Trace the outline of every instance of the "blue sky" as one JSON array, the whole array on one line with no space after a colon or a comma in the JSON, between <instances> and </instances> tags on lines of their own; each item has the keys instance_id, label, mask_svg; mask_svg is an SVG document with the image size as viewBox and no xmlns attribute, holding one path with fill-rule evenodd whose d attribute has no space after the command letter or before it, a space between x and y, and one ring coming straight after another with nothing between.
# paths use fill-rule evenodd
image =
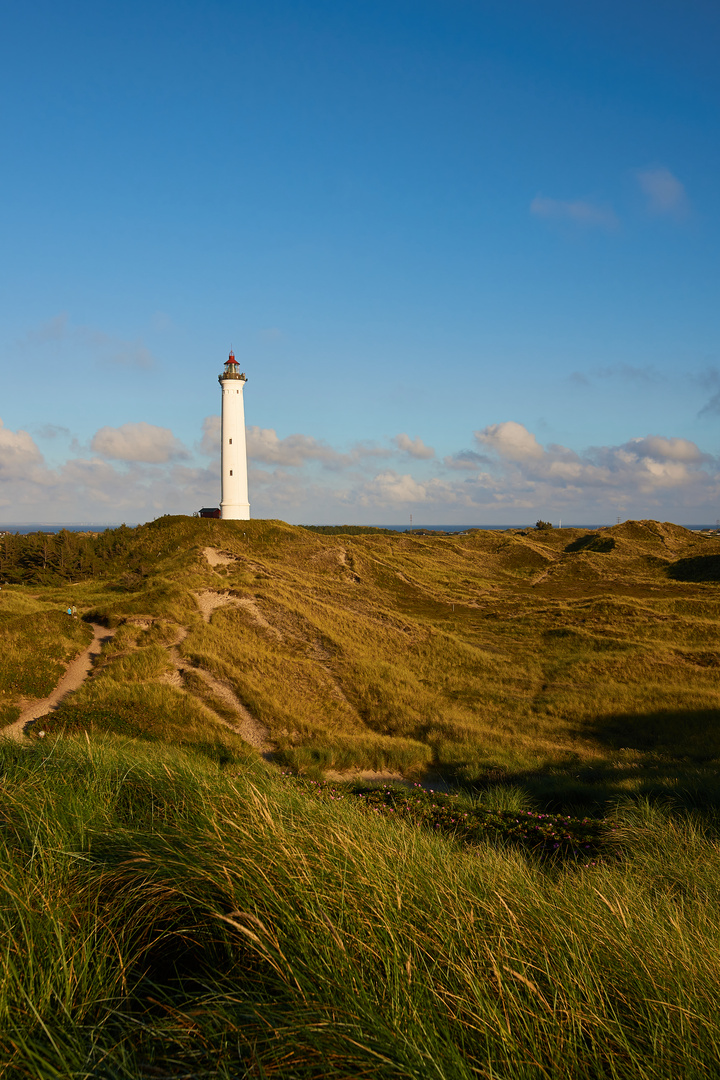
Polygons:
<instances>
[{"instance_id":1,"label":"blue sky","mask_svg":"<svg viewBox=\"0 0 720 1080\"><path fill-rule=\"evenodd\" d=\"M697 0L585 0L209 0L36 3L10 1L0 42L2 168L0 172L0 419L0 521L133 522L218 504L217 375L231 344L249 377L246 393L252 514L300 522L525 523L538 517L580 522L614 522L616 515L711 523L720 515L720 336L718 331L720 6Z\"/></svg>"}]
</instances>

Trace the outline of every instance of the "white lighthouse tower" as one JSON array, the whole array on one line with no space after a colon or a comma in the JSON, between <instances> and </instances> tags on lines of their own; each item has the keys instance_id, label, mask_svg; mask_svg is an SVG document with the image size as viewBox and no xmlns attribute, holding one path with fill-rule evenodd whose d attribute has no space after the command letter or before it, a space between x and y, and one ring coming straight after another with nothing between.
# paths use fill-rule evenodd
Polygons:
<instances>
[{"instance_id":1,"label":"white lighthouse tower","mask_svg":"<svg viewBox=\"0 0 720 1080\"><path fill-rule=\"evenodd\" d=\"M239 366L231 350L219 380L222 390L221 448L221 518L226 519L250 519L248 491L246 442L243 393L247 375L238 371Z\"/></svg>"}]
</instances>

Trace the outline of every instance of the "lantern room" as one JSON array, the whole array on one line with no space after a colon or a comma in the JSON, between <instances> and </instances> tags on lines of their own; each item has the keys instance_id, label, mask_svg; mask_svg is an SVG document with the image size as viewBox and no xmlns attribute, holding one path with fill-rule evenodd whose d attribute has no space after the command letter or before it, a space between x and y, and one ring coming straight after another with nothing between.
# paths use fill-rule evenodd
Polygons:
<instances>
[{"instance_id":1,"label":"lantern room","mask_svg":"<svg viewBox=\"0 0 720 1080\"><path fill-rule=\"evenodd\" d=\"M239 373L239 365L235 358L233 351L231 349L228 359L225 364L223 372L219 377L219 381L221 382L225 379L239 379L247 382L245 373Z\"/></svg>"}]
</instances>

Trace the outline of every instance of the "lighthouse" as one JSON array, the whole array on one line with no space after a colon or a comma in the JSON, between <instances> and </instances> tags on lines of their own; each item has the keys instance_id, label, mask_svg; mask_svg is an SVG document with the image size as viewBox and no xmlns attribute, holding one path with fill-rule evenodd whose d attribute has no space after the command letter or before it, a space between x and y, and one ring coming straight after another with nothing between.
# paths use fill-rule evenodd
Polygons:
<instances>
[{"instance_id":1,"label":"lighthouse","mask_svg":"<svg viewBox=\"0 0 720 1080\"><path fill-rule=\"evenodd\" d=\"M239 366L231 350L223 371L218 377L222 390L221 439L221 518L226 519L249 519L250 515L248 492L246 443L243 393L246 380L246 374L239 372Z\"/></svg>"}]
</instances>

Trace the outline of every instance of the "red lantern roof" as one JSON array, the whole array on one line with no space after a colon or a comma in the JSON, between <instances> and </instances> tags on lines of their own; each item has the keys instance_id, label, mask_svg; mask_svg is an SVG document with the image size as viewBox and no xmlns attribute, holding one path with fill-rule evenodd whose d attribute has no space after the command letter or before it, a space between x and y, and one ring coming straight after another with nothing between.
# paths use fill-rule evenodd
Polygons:
<instances>
[{"instance_id":1,"label":"red lantern roof","mask_svg":"<svg viewBox=\"0 0 720 1080\"><path fill-rule=\"evenodd\" d=\"M231 349L227 363L228 364L233 364L237 366L239 366L237 360L236 362L234 355L234 353Z\"/></svg>"}]
</instances>

